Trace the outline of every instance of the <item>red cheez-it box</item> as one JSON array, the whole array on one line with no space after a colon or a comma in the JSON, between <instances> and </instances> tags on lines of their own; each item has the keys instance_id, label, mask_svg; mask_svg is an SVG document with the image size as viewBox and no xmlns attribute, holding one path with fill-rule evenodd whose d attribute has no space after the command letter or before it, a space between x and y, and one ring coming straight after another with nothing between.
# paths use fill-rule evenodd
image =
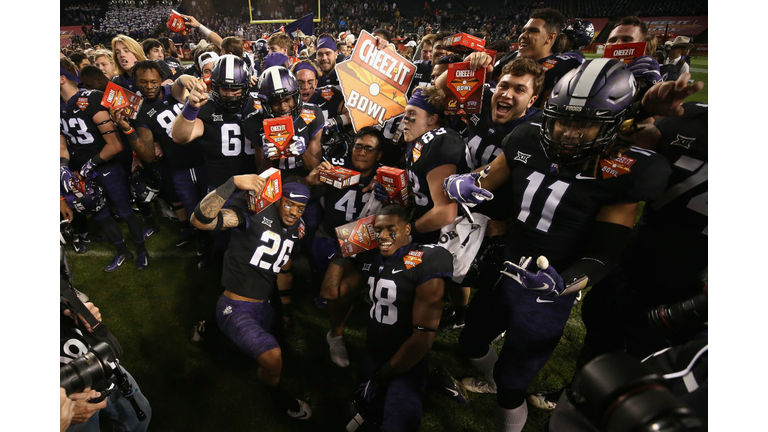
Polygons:
<instances>
[{"instance_id":1,"label":"red cheez-it box","mask_svg":"<svg viewBox=\"0 0 768 432\"><path fill-rule=\"evenodd\" d=\"M265 137L268 141L275 145L278 150L278 154L280 158L285 158L293 155L287 149L294 135L293 120L291 116L282 116L284 117L272 118L263 120L263 125Z\"/></svg>"},{"instance_id":2,"label":"red cheez-it box","mask_svg":"<svg viewBox=\"0 0 768 432\"><path fill-rule=\"evenodd\" d=\"M374 230L375 214L355 221L353 221L335 228L341 251L344 257L349 257L358 253L374 249L378 247Z\"/></svg>"},{"instance_id":3,"label":"red cheez-it box","mask_svg":"<svg viewBox=\"0 0 768 432\"><path fill-rule=\"evenodd\" d=\"M476 51L484 51L485 40L475 36L470 35L466 33L459 33L452 36L447 37L442 41L445 49L453 52L462 54L469 53Z\"/></svg>"},{"instance_id":4,"label":"red cheez-it box","mask_svg":"<svg viewBox=\"0 0 768 432\"><path fill-rule=\"evenodd\" d=\"M391 167L384 166L377 169L377 182L383 186L389 195L391 204L399 205L405 207L409 205L408 186L407 176L405 170Z\"/></svg>"},{"instance_id":5,"label":"red cheez-it box","mask_svg":"<svg viewBox=\"0 0 768 432\"><path fill-rule=\"evenodd\" d=\"M261 195L257 196L253 190L249 190L247 202L248 210L252 213L258 213L260 212L273 203L281 198L282 194L282 184L280 171L276 168L270 168L259 174L262 177L268 179Z\"/></svg>"},{"instance_id":6,"label":"red cheez-it box","mask_svg":"<svg viewBox=\"0 0 768 432\"><path fill-rule=\"evenodd\" d=\"M116 109L124 108L125 115L135 120L143 102L143 98L137 94L126 89L112 82L108 82L106 89L105 87L104 95L101 101L101 105L111 110Z\"/></svg>"},{"instance_id":7,"label":"red cheez-it box","mask_svg":"<svg viewBox=\"0 0 768 432\"><path fill-rule=\"evenodd\" d=\"M604 55L603 58L609 58L618 59L627 65L636 59L645 55L646 51L646 42L633 42L635 43L618 44L605 47Z\"/></svg>"},{"instance_id":8,"label":"red cheez-it box","mask_svg":"<svg viewBox=\"0 0 768 432\"><path fill-rule=\"evenodd\" d=\"M476 114L481 113L483 92L483 87L485 80L485 69L471 70L468 62L448 64L448 70L447 81L450 92L446 94L446 105L445 114Z\"/></svg>"},{"instance_id":9,"label":"red cheez-it box","mask_svg":"<svg viewBox=\"0 0 768 432\"><path fill-rule=\"evenodd\" d=\"M341 167L336 166L331 170L319 170L319 180L338 189L344 189L350 186L358 184L360 179L360 173L356 171Z\"/></svg>"}]
</instances>

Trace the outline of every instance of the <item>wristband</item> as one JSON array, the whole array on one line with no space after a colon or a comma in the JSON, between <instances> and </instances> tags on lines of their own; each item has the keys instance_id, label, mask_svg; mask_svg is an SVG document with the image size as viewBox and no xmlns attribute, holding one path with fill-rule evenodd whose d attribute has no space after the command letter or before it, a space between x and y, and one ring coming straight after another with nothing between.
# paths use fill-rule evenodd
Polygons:
<instances>
[{"instance_id":1,"label":"wristband","mask_svg":"<svg viewBox=\"0 0 768 432\"><path fill-rule=\"evenodd\" d=\"M234 181L234 177L230 177L229 180L215 189L215 193L223 199L227 199L234 193L237 188Z\"/></svg>"},{"instance_id":2,"label":"wristband","mask_svg":"<svg viewBox=\"0 0 768 432\"><path fill-rule=\"evenodd\" d=\"M91 159L94 165L98 165L103 163L107 161L100 156L100 154L95 154Z\"/></svg>"},{"instance_id":3,"label":"wristband","mask_svg":"<svg viewBox=\"0 0 768 432\"><path fill-rule=\"evenodd\" d=\"M60 196L60 201L64 201L65 199L65 197Z\"/></svg>"},{"instance_id":4,"label":"wristband","mask_svg":"<svg viewBox=\"0 0 768 432\"><path fill-rule=\"evenodd\" d=\"M194 121L197 117L198 113L200 109L199 107L193 107L187 100L187 102L182 110L182 115L186 120L190 121Z\"/></svg>"},{"instance_id":5,"label":"wristband","mask_svg":"<svg viewBox=\"0 0 768 432\"><path fill-rule=\"evenodd\" d=\"M210 29L201 24L198 29L204 37L208 37L210 35L211 31Z\"/></svg>"},{"instance_id":6,"label":"wristband","mask_svg":"<svg viewBox=\"0 0 768 432\"><path fill-rule=\"evenodd\" d=\"M128 131L122 130L123 134L126 135L126 136L131 134L134 133L134 129L133 127L129 127Z\"/></svg>"},{"instance_id":7,"label":"wristband","mask_svg":"<svg viewBox=\"0 0 768 432\"><path fill-rule=\"evenodd\" d=\"M69 162L68 158L60 157L60 165L61 167L68 166Z\"/></svg>"},{"instance_id":8,"label":"wristband","mask_svg":"<svg viewBox=\"0 0 768 432\"><path fill-rule=\"evenodd\" d=\"M178 78L174 81L175 83L176 84L180 86L184 86L180 83L180 78Z\"/></svg>"}]
</instances>

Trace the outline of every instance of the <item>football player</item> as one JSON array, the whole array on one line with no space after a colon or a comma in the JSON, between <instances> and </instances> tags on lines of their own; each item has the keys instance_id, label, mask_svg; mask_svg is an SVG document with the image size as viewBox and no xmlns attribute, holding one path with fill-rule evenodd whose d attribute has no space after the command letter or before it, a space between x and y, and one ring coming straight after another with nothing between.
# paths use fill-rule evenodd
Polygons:
<instances>
[{"instance_id":1,"label":"football player","mask_svg":"<svg viewBox=\"0 0 768 432\"><path fill-rule=\"evenodd\" d=\"M663 335L647 325L648 311L661 305L679 302L701 293L707 279L708 247L708 133L708 105L696 102L683 103L684 113L681 117L660 117L652 128L654 139L646 145L666 157L673 171L662 196L646 204L637 234L623 255L619 267L591 290L582 307L582 317L587 330L581 361L585 363L603 353L615 350L621 350L642 358L659 349L687 342L695 328ZM671 326L679 324L671 319L675 317L666 317Z\"/></svg>"},{"instance_id":2,"label":"football player","mask_svg":"<svg viewBox=\"0 0 768 432\"><path fill-rule=\"evenodd\" d=\"M583 61L586 58L581 50L590 44L594 37L594 26L590 21L579 18L568 20L562 32L566 40L563 50L563 56L573 56L579 58Z\"/></svg>"},{"instance_id":3,"label":"football player","mask_svg":"<svg viewBox=\"0 0 768 432\"><path fill-rule=\"evenodd\" d=\"M187 145L180 145L174 142L171 136L171 129L174 121L183 108L183 102L197 81L193 76L181 75L173 84L159 85L166 77L163 71L154 61L143 61L136 64L131 72L144 100L134 125L135 133L126 135L130 141L139 141L148 145L159 145L163 158L168 164L168 173L174 190L179 202L172 202L181 227L177 248L187 243L192 235L189 218L197 204L207 192L208 183L205 174L203 157L196 140ZM114 120L124 130L131 130L130 125L122 116Z\"/></svg>"},{"instance_id":4,"label":"football player","mask_svg":"<svg viewBox=\"0 0 768 432\"><path fill-rule=\"evenodd\" d=\"M498 394L498 431L521 431L527 418L526 389L555 349L578 293L587 286L596 283L610 271L632 231L639 202L656 198L664 189L671 170L664 158L650 151L633 147L623 134L622 124L629 117L637 91L636 81L629 70L618 60L594 59L585 62L558 81L544 109L544 122L521 125L503 140L503 155L472 174L451 176L443 185L450 196L470 206L494 197L491 191L506 187L512 190L508 206L512 214L511 225L506 234L503 276L494 289L480 289L470 303L465 327L460 336L460 348L485 375L485 381L469 377L463 381L468 390ZM645 109L656 111L677 111L683 98L696 91L700 86L687 87L685 82L646 94ZM507 336L498 358L490 342L505 329ZM474 182L485 174L481 189Z\"/></svg>"},{"instance_id":5,"label":"football player","mask_svg":"<svg viewBox=\"0 0 768 432\"><path fill-rule=\"evenodd\" d=\"M259 155L264 157L260 164L260 168L265 168L268 163L282 170L283 177L294 175L305 176L322 161L322 153L321 138L323 121L322 112L317 106L303 102L300 96L300 89L293 73L281 66L274 66L264 71L258 80L258 96L261 102L262 109L245 120L246 138L254 142L262 142L263 146ZM268 141L264 135L263 121L267 118L276 118L289 115L293 120L294 136L289 149L294 156L280 158L274 144Z\"/></svg>"},{"instance_id":6,"label":"football player","mask_svg":"<svg viewBox=\"0 0 768 432\"><path fill-rule=\"evenodd\" d=\"M607 46L618 44L642 42L646 42L646 52L653 53L656 45L656 37L648 34L647 26L640 18L632 16L628 16L617 21L610 33L606 45ZM649 89L654 84L662 81L661 70L659 63L654 58L649 55L645 55L637 58L631 62L629 66L639 85L642 94ZM668 79L674 81L680 76L676 71L668 75Z\"/></svg>"},{"instance_id":7,"label":"football player","mask_svg":"<svg viewBox=\"0 0 768 432\"><path fill-rule=\"evenodd\" d=\"M464 115L468 127L466 139L466 160L470 170L487 165L502 153L502 140L519 125L540 118L541 110L532 107L542 90L545 77L543 68L534 60L525 58L517 58L504 66L496 88L492 90L488 87L484 87L483 106L480 114ZM485 235L488 239L502 236L506 230L506 220L508 216L508 191L503 190L496 193L501 195L496 199L477 206L473 211L489 216ZM463 327L465 314L470 295L469 286L459 290L450 290L454 309L441 323L441 332ZM469 55L465 60L470 63L469 67L475 70L488 67L493 59L487 53L477 52ZM449 92L446 73L436 80L436 85Z\"/></svg>"},{"instance_id":8,"label":"football player","mask_svg":"<svg viewBox=\"0 0 768 432\"><path fill-rule=\"evenodd\" d=\"M60 122L61 126L60 143L60 179L65 192L69 191L70 180L76 179L72 169L79 170L79 174L86 179L95 179L103 188L110 203L121 218L125 220L136 245L138 257L136 265L139 270L148 267L148 255L144 242L144 230L141 223L131 209L126 173L122 165L113 159L123 148L122 144L107 109L100 104L104 93L97 90L78 90L78 80L73 62L63 57L60 64ZM108 206L105 206L93 216L115 247L117 252L111 263L104 270L111 273L133 257L125 243L119 227L109 213ZM151 149L135 146L134 151L148 155Z\"/></svg>"},{"instance_id":9,"label":"football player","mask_svg":"<svg viewBox=\"0 0 768 432\"><path fill-rule=\"evenodd\" d=\"M415 431L419 429L422 413L421 399L427 376L427 355L434 340L442 309L442 300L446 280L452 276L452 256L447 250L435 245L421 245L408 241L412 229L405 209L399 206L387 206L377 213L374 227L379 249L359 254L355 260L355 272L347 276L347 282L353 286L368 286L372 303L366 333L366 351L360 374L362 383L358 390L358 399L368 402L367 412L375 411L382 405L381 431Z\"/></svg>"},{"instance_id":10,"label":"football player","mask_svg":"<svg viewBox=\"0 0 768 432\"><path fill-rule=\"evenodd\" d=\"M328 301L328 310L331 329L326 337L330 347L332 361L340 367L346 367L349 363L347 352L342 337L343 327L352 306L350 297L346 291L342 292L340 286L343 270L347 262L341 255L335 228L344 224L358 219L371 194L370 183L375 175L381 158L384 139L380 131L373 127L364 127L357 133L351 156L334 161L339 166L360 172L360 178L358 183L345 189L338 189L326 185L323 192L323 198L325 207L323 221L313 241L312 253L317 271L325 276L321 288L321 297ZM325 160L306 177L309 185L320 185L319 171L332 169L333 165Z\"/></svg>"},{"instance_id":11,"label":"football player","mask_svg":"<svg viewBox=\"0 0 768 432\"><path fill-rule=\"evenodd\" d=\"M335 40L330 34L324 34L319 37L317 41L316 58L317 64L323 74L318 81L318 87L324 87L330 85L339 86L339 80L335 70L335 66L337 61L337 48Z\"/></svg>"},{"instance_id":12,"label":"football player","mask_svg":"<svg viewBox=\"0 0 768 432\"><path fill-rule=\"evenodd\" d=\"M292 288L291 257L295 244L303 235L302 215L309 199L309 189L302 184L286 180L283 184L282 198L259 213L252 213L247 210L247 191L251 190L260 195L267 181L257 174L234 176L206 196L193 212L192 223L198 229L219 231L225 229L232 229L239 235L233 235L225 254L221 285L225 288L216 306L217 324L224 334L258 363L258 378L265 386L275 403L291 417L306 421L312 416L312 410L305 402L290 395L280 384L282 364L281 349L275 337L275 311L269 300L276 287L279 291L282 305L284 327L291 325L291 292ZM223 208L224 204L238 190L243 191L233 198L228 208Z\"/></svg>"},{"instance_id":13,"label":"football player","mask_svg":"<svg viewBox=\"0 0 768 432\"><path fill-rule=\"evenodd\" d=\"M213 68L211 78L212 90L209 96L203 83L196 83L180 115L173 120L171 133L175 143L188 144L197 140L205 160L205 170L210 190L224 183L230 176L257 172L256 165L257 158L261 161L261 154L257 153L251 141L242 131L243 120L256 110L248 92L250 78L241 58L233 55L225 55L217 59Z\"/></svg>"}]
</instances>

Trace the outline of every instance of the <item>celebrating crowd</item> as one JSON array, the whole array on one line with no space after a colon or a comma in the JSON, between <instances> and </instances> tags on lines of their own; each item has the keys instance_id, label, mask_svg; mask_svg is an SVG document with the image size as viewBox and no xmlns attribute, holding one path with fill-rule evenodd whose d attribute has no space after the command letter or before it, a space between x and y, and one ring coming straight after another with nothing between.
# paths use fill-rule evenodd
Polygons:
<instances>
[{"instance_id":1,"label":"celebrating crowd","mask_svg":"<svg viewBox=\"0 0 768 432\"><path fill-rule=\"evenodd\" d=\"M456 49L446 39L465 26L446 19L435 34L424 20L412 24L423 31L401 52L415 62L415 76L404 94L405 112L371 126L356 128L337 73L364 28L375 37L376 48L396 56L395 28L367 27L375 22L332 24L333 32L294 38L279 31L243 50L244 30L225 26L207 27L203 16L182 15L187 27L206 41L195 44L191 66L184 68L171 39L116 35L106 44L60 56L60 200L62 217L72 229L71 248L84 254L98 232L115 248L103 271L122 273L128 265L144 270L157 260L144 243L156 230L155 212L162 208L175 216L179 247L195 243L198 268L221 268L221 296L213 308L220 331L258 364L258 379L279 409L299 421L312 417L312 406L281 387L282 364L280 328L291 326L293 297L310 294L329 313L328 354L338 368L351 366L343 331L357 295L369 294L366 342L355 400L365 421L384 431L416 431L420 426L430 350L438 332L459 331L459 352L476 366L478 374L445 384L453 390L497 394L497 431L522 431L530 404L555 411L549 430L582 430L557 415L567 403L529 394L527 388L554 352L572 309L589 286L582 313L587 332L579 366L619 348L641 359L663 348L706 338L704 322L683 322L677 314L646 323L647 312L707 293L707 104L683 101L702 88L682 67L689 41L679 38L669 45L669 65L647 54L628 63L608 58L587 59L580 50L593 41L594 29L587 20L567 19L553 8L511 12L523 22L492 33L516 38L520 48L509 51L509 40L486 34L486 46L498 46L497 54ZM452 85L447 70L457 64L473 71L486 70L480 112L445 114ZM642 20L630 15L615 22L607 43L647 42L649 54L657 49ZM346 239L341 226L370 216L370 237L378 246L352 254L340 246ZM106 108L100 103L113 84L144 98L136 112ZM395 195L377 173L384 167L401 170L408 182L406 195ZM98 422L98 408L79 403L71 430ZM307 259L312 270L311 288L294 286L294 261ZM356 171L357 183L344 187L325 180L342 169ZM706 421L706 390L687 399L694 412ZM354 7L385 14L394 10L355 1ZM274 173L279 173L281 194L274 202L261 201L275 192ZM103 412L122 422L132 412ZM294 130L282 144L273 131ZM101 25L125 33L109 17ZM146 430L147 422L129 424L130 430ZM130 238L124 238L120 224L126 223ZM500 353L492 344L502 338Z\"/></svg>"}]
</instances>

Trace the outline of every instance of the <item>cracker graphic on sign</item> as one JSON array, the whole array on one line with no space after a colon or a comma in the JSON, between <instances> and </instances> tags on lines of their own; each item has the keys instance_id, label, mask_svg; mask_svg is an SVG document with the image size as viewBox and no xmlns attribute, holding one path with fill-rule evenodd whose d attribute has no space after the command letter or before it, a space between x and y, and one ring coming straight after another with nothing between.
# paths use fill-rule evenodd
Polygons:
<instances>
[{"instance_id":1,"label":"cracker graphic on sign","mask_svg":"<svg viewBox=\"0 0 768 432\"><path fill-rule=\"evenodd\" d=\"M404 112L407 104L406 92L414 76L415 66L409 61L390 49L378 50L375 38L368 32L362 30L350 60L337 64L336 69L346 106L349 110L353 129L357 131L364 127L377 124L383 125L385 121Z\"/></svg>"}]
</instances>

